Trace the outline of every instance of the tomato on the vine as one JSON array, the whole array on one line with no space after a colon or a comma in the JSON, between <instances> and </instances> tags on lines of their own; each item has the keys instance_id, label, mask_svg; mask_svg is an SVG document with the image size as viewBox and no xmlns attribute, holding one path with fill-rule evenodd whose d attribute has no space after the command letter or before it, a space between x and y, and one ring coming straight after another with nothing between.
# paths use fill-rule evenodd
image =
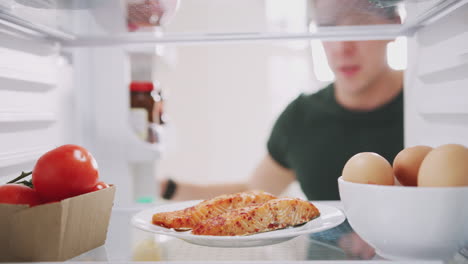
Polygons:
<instances>
[{"instance_id":1,"label":"tomato on the vine","mask_svg":"<svg viewBox=\"0 0 468 264\"><path fill-rule=\"evenodd\" d=\"M92 188L91 192L101 190L109 187L110 186L106 183L101 181L99 182Z\"/></svg>"},{"instance_id":2,"label":"tomato on the vine","mask_svg":"<svg viewBox=\"0 0 468 264\"><path fill-rule=\"evenodd\" d=\"M40 205L42 201L36 190L21 184L6 184L0 186L0 203L13 204L27 204L31 206Z\"/></svg>"},{"instance_id":3,"label":"tomato on the vine","mask_svg":"<svg viewBox=\"0 0 468 264\"><path fill-rule=\"evenodd\" d=\"M97 163L91 153L81 146L73 145L64 145L48 152L39 158L33 170L32 181L34 188L45 201L56 201L90 192L97 182L99 176Z\"/></svg>"}]
</instances>

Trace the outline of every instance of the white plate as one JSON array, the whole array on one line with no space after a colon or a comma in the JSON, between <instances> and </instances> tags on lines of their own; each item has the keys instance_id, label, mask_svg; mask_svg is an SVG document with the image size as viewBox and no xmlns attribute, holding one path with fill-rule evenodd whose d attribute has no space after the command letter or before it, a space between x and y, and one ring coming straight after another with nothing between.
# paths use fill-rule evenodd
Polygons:
<instances>
[{"instance_id":1,"label":"white plate","mask_svg":"<svg viewBox=\"0 0 468 264\"><path fill-rule=\"evenodd\" d=\"M201 201L188 201L186 202L168 204L145 210L134 215L131 222L136 227L142 230L158 234L176 237L190 243L200 245L214 247L249 247L270 245L286 241L301 235L323 231L337 226L343 222L346 217L342 211L334 207L317 203L313 203L319 210L321 214L320 217L316 218L301 226L245 236L217 236L193 235L190 231L180 232L152 224L152 217L155 213L179 210L192 206Z\"/></svg>"}]
</instances>

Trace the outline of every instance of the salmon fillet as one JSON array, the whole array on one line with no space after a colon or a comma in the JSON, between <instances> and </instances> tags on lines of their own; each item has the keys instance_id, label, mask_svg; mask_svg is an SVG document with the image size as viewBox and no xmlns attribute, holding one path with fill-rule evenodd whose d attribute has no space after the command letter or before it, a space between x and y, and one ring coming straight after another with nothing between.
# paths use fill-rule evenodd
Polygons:
<instances>
[{"instance_id":1,"label":"salmon fillet","mask_svg":"<svg viewBox=\"0 0 468 264\"><path fill-rule=\"evenodd\" d=\"M152 218L153 224L168 228L172 228L182 230L190 229L198 223L206 219L217 216L231 210L251 205L264 203L265 202L276 198L276 197L266 192L260 191L249 191L238 193L218 196L212 199L204 201L194 206L181 210L169 212L163 212L154 214Z\"/></svg>"},{"instance_id":2,"label":"salmon fillet","mask_svg":"<svg viewBox=\"0 0 468 264\"><path fill-rule=\"evenodd\" d=\"M287 198L279 198L264 203L260 205L254 205L230 211L220 215L201 222L193 228L192 233L196 235L229 236L246 235L280 229L287 227L305 223L319 216L321 212L310 202L299 199Z\"/></svg>"}]
</instances>

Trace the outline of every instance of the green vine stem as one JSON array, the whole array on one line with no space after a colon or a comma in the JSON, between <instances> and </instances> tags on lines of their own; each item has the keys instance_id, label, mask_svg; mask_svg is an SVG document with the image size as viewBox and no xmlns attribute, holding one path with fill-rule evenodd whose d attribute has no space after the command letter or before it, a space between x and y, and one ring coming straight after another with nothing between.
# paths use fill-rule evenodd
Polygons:
<instances>
[{"instance_id":1,"label":"green vine stem","mask_svg":"<svg viewBox=\"0 0 468 264\"><path fill-rule=\"evenodd\" d=\"M14 179L8 182L7 183L7 184L14 183L15 183L24 178L30 175L32 175L32 171L28 172L22 172L21 175ZM25 181L21 182L18 183L23 183L23 185Z\"/></svg>"},{"instance_id":2,"label":"green vine stem","mask_svg":"<svg viewBox=\"0 0 468 264\"><path fill-rule=\"evenodd\" d=\"M31 188L33 188L33 185L31 180L28 181L26 180L18 182L14 183L16 184L22 184Z\"/></svg>"}]
</instances>

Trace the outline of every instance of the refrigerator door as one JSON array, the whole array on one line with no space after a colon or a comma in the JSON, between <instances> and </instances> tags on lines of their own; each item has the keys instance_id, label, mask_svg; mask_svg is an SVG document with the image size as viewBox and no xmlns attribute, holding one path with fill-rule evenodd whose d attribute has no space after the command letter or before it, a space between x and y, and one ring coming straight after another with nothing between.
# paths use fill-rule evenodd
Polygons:
<instances>
[{"instance_id":1,"label":"refrigerator door","mask_svg":"<svg viewBox=\"0 0 468 264\"><path fill-rule=\"evenodd\" d=\"M468 145L468 140L466 136L468 132L468 45L468 5L463 5L447 16L421 29L409 40L408 59L408 68L406 72L405 89L405 145L409 146L421 144L435 146L450 143L456 143ZM414 5L408 12L418 9L418 5Z\"/></svg>"}]
</instances>

